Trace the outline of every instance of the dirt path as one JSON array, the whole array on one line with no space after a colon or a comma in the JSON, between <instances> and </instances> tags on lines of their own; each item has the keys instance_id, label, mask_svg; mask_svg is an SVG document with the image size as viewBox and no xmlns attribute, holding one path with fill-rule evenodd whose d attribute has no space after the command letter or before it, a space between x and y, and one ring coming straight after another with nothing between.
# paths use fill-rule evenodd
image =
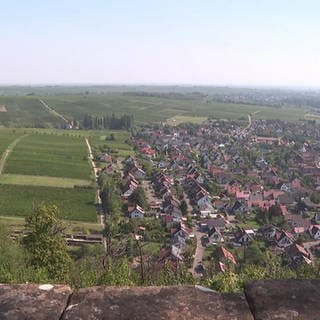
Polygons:
<instances>
[{"instance_id":1,"label":"dirt path","mask_svg":"<svg viewBox=\"0 0 320 320\"><path fill-rule=\"evenodd\" d=\"M250 129L252 125L252 117L250 113L248 116L248 119L249 123L241 132L241 134Z\"/></svg>"},{"instance_id":2,"label":"dirt path","mask_svg":"<svg viewBox=\"0 0 320 320\"><path fill-rule=\"evenodd\" d=\"M63 120L70 129L72 129L72 126L69 120L68 120L62 115L53 109L41 99L39 99L40 103L52 114L57 117L58 117Z\"/></svg>"},{"instance_id":3,"label":"dirt path","mask_svg":"<svg viewBox=\"0 0 320 320\"><path fill-rule=\"evenodd\" d=\"M85 140L87 145L89 157L88 157L91 164L92 168L94 172L94 176L98 187L97 186L96 198L98 203L98 207L100 219L100 223L103 227L105 224L105 214L102 208L102 201L100 195L101 190L98 183L98 169L95 164L91 146L88 139L86 137Z\"/></svg>"},{"instance_id":4,"label":"dirt path","mask_svg":"<svg viewBox=\"0 0 320 320\"><path fill-rule=\"evenodd\" d=\"M11 143L3 153L1 158L0 161L0 174L4 173L3 172L4 167L7 159L9 155L17 144L24 138L30 134L26 134L19 137Z\"/></svg>"}]
</instances>

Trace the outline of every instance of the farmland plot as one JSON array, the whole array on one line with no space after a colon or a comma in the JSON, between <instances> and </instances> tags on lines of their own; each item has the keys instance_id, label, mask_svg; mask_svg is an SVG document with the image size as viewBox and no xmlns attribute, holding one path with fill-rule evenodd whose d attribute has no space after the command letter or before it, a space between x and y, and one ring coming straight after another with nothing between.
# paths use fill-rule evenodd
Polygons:
<instances>
[{"instance_id":1,"label":"farmland plot","mask_svg":"<svg viewBox=\"0 0 320 320\"><path fill-rule=\"evenodd\" d=\"M88 180L90 177L90 169L87 157L88 152L83 138L57 135L36 134L26 137L21 143L17 144L7 160L5 167L4 172L8 174L15 174L41 176L58 177L78 179Z\"/></svg>"},{"instance_id":2,"label":"farmland plot","mask_svg":"<svg viewBox=\"0 0 320 320\"><path fill-rule=\"evenodd\" d=\"M61 219L91 222L97 222L97 217L95 205L95 193L94 189L77 188L71 189L46 187L32 186L8 185L0 185L0 215L7 216L26 216L33 212L34 208L42 203L58 205Z\"/></svg>"}]
</instances>

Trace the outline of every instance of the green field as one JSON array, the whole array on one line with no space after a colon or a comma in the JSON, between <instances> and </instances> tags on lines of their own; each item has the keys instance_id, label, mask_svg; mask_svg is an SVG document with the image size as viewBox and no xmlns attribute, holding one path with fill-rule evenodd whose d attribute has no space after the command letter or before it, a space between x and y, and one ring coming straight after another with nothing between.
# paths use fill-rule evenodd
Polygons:
<instances>
[{"instance_id":1,"label":"green field","mask_svg":"<svg viewBox=\"0 0 320 320\"><path fill-rule=\"evenodd\" d=\"M83 189L79 188L71 189L47 187L10 185L0 185L0 215L7 216L25 216L33 212L34 207L42 203L53 204L57 205L60 211L60 217L64 219L91 222L97 222L97 215L95 205L95 189Z\"/></svg>"},{"instance_id":2,"label":"green field","mask_svg":"<svg viewBox=\"0 0 320 320\"><path fill-rule=\"evenodd\" d=\"M238 119L246 117L249 113L253 113L259 111L254 117L258 119L277 119L295 121L303 118L310 109L302 107L276 107L247 104L239 104L210 101L205 101L201 98L187 99L143 96L132 94L109 93L107 94L91 94L87 95L83 94L60 94L44 96L20 96L0 97L0 105L5 105L7 112L0 112L0 125L22 127L55 127L59 128L64 125L63 121L43 107L39 101L39 98L44 100L49 106L69 120L77 120L81 122L86 114L99 115L104 115L113 113L118 114L133 114L136 123L157 122L164 122L168 119L179 117L191 118L196 117L204 118L212 116L218 119Z\"/></svg>"},{"instance_id":3,"label":"green field","mask_svg":"<svg viewBox=\"0 0 320 320\"><path fill-rule=\"evenodd\" d=\"M169 125L174 126L178 125L182 123L191 123L200 124L207 120L207 117L200 117L182 116L177 116L169 119L167 119L166 123Z\"/></svg>"},{"instance_id":4,"label":"green field","mask_svg":"<svg viewBox=\"0 0 320 320\"><path fill-rule=\"evenodd\" d=\"M279 108L256 105L251 105L216 102L205 102L201 99L172 99L160 97L152 97L130 95L110 94L106 95L76 95L52 96L43 98L50 106L68 118L81 119L89 109L91 114L122 113L134 114L136 122L154 122L165 121L170 118L182 116L187 117L204 117L213 116L220 119L237 119L245 117L250 113L259 112L255 117L259 119L279 119L293 121L303 119L304 115L308 109L287 107Z\"/></svg>"},{"instance_id":5,"label":"green field","mask_svg":"<svg viewBox=\"0 0 320 320\"><path fill-rule=\"evenodd\" d=\"M69 188L73 188L76 186L89 186L93 183L88 180L84 180L68 178L64 178L44 176L16 175L18 174L2 174L0 177L0 184L28 185L33 186L46 186L50 187Z\"/></svg>"},{"instance_id":6,"label":"green field","mask_svg":"<svg viewBox=\"0 0 320 320\"><path fill-rule=\"evenodd\" d=\"M97 154L102 149L106 148L109 149L112 156L125 157L129 155L133 155L133 149L130 145L125 142L130 139L130 134L125 131L105 131L98 134L92 135L90 138L90 142L93 147L93 149ZM116 140L112 141L108 140L108 136L109 138L112 133Z\"/></svg>"},{"instance_id":7,"label":"green field","mask_svg":"<svg viewBox=\"0 0 320 320\"><path fill-rule=\"evenodd\" d=\"M5 164L4 173L8 173L24 175L32 175L69 178L87 180L90 178L91 169L88 162L87 157L88 150L83 138L58 136L54 135L38 134L26 136L21 143L18 143L10 154Z\"/></svg>"},{"instance_id":8,"label":"green field","mask_svg":"<svg viewBox=\"0 0 320 320\"><path fill-rule=\"evenodd\" d=\"M1 155L8 147L14 140L23 135L23 133L21 132L15 132L15 130L9 129L0 129L0 157L1 159Z\"/></svg>"},{"instance_id":9,"label":"green field","mask_svg":"<svg viewBox=\"0 0 320 320\"><path fill-rule=\"evenodd\" d=\"M87 234L94 233L99 233L103 230L103 226L102 225L98 223L88 222L82 222L70 220L63 220L65 228L66 226L65 233L83 233ZM19 231L24 229L25 221L25 217L7 216L0 216L0 224L4 225L10 229L11 230Z\"/></svg>"},{"instance_id":10,"label":"green field","mask_svg":"<svg viewBox=\"0 0 320 320\"><path fill-rule=\"evenodd\" d=\"M85 222L98 222L95 204L96 190L91 188L82 188L95 185L92 176L92 169L88 160L88 150L84 138L88 138L97 154L106 147L112 150L114 156L122 157L133 152L132 147L125 142L131 137L127 131L90 131L22 128L12 129L0 128L0 157L10 146L10 151L4 163L4 171L0 176L0 216L22 217L32 212L35 206L43 202L56 204L60 209L62 218L80 222L79 229ZM115 141L107 140L112 132ZM24 138L13 145L20 137Z\"/></svg>"},{"instance_id":11,"label":"green field","mask_svg":"<svg viewBox=\"0 0 320 320\"><path fill-rule=\"evenodd\" d=\"M62 120L49 113L41 104L38 97L20 96L10 96L6 97L2 96L0 99L0 105L5 106L7 112L0 112L0 123L7 127L38 127L39 125L43 125L46 127L62 127L64 123Z\"/></svg>"},{"instance_id":12,"label":"green field","mask_svg":"<svg viewBox=\"0 0 320 320\"><path fill-rule=\"evenodd\" d=\"M105 146L113 150L114 156L118 156L123 157L133 153L133 149L131 145L127 144L126 141L130 140L130 134L128 131L120 130L71 130L31 128L20 128L14 129L15 134L12 133L13 129L0 129L0 140L2 136L5 141L10 141L3 145L5 146L14 140L14 137L18 137L24 134L37 135L50 135L57 136L61 137L66 140L69 138L77 138L82 139L81 142L86 146L84 141L85 137L89 139L92 146L93 150L97 150ZM112 141L107 139L112 133L116 139ZM13 137L11 139L9 135Z\"/></svg>"}]
</instances>

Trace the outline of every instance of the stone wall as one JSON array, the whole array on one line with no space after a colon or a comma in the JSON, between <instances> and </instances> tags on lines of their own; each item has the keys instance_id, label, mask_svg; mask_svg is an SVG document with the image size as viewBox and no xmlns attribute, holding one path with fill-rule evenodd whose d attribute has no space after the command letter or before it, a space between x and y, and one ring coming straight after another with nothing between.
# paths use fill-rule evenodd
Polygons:
<instances>
[{"instance_id":1,"label":"stone wall","mask_svg":"<svg viewBox=\"0 0 320 320\"><path fill-rule=\"evenodd\" d=\"M199 286L144 287L99 287L85 288L75 292L65 285L40 285L30 284L14 285L0 284L0 319L13 320L58 320L77 319L81 320L116 319L140 320L177 319L247 320L257 319L261 320L282 319L320 320L320 281L304 280L291 280L279 281L270 281L257 281L249 283L246 287L244 293L232 294L221 294Z\"/></svg>"}]
</instances>

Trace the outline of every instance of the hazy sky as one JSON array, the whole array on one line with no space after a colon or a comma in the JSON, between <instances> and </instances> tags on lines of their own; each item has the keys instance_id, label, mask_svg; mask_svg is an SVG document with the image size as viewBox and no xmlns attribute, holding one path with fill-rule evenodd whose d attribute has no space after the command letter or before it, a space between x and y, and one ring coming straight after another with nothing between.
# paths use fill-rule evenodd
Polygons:
<instances>
[{"instance_id":1,"label":"hazy sky","mask_svg":"<svg viewBox=\"0 0 320 320\"><path fill-rule=\"evenodd\" d=\"M320 0L302 0L117 0L113 1L103 0L0 0L0 84L94 83L115 84L187 84L230 85L313 86L320 87Z\"/></svg>"}]
</instances>

